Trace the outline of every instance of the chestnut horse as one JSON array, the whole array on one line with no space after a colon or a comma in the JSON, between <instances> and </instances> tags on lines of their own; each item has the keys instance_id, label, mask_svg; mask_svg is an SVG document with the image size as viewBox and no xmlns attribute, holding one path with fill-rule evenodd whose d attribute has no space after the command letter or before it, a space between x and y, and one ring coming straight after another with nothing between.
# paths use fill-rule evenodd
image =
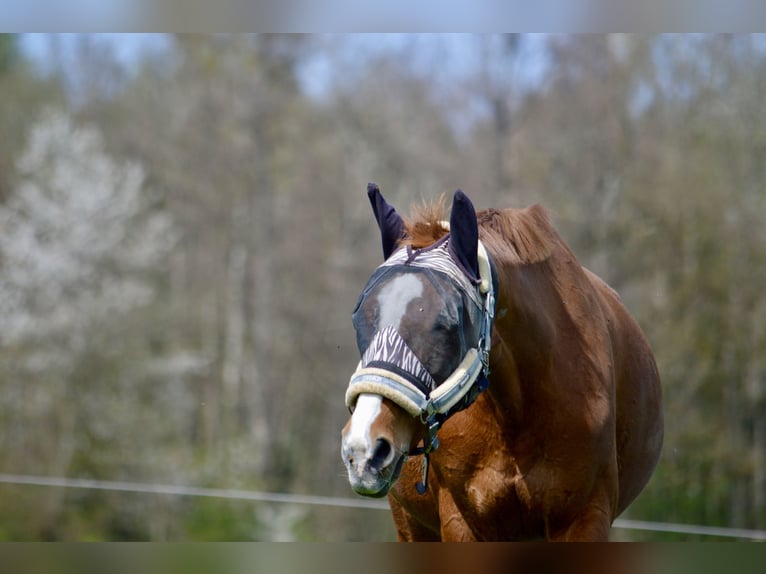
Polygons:
<instances>
[{"instance_id":1,"label":"chestnut horse","mask_svg":"<svg viewBox=\"0 0 766 574\"><path fill-rule=\"evenodd\" d=\"M614 291L595 275L582 267L554 229L543 207L476 211L461 190L455 193L448 223L442 221L437 208L425 209L418 218L406 221L384 200L377 186L371 183L367 190L381 233L385 260L366 287L352 316L362 360L345 394L352 415L342 431L342 455L352 488L363 496L388 497L399 540L608 540L611 524L645 487L659 458L663 438L662 399L658 371L647 340Z\"/></svg>"}]
</instances>

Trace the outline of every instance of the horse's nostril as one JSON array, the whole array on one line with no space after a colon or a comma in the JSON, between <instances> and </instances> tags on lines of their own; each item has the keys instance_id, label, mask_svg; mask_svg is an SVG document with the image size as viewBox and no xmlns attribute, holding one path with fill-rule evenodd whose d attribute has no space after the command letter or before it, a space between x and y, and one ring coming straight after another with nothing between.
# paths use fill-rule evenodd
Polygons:
<instances>
[{"instance_id":1,"label":"horse's nostril","mask_svg":"<svg viewBox=\"0 0 766 574\"><path fill-rule=\"evenodd\" d=\"M382 468L387 461L392 449L390 444L386 439L381 438L377 439L373 455L370 461L370 467L377 469Z\"/></svg>"}]
</instances>

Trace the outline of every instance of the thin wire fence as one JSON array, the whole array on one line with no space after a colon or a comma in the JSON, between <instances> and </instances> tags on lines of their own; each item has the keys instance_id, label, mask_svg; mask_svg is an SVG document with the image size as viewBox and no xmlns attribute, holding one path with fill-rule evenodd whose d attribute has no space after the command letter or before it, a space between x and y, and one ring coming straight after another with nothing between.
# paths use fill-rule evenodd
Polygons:
<instances>
[{"instance_id":1,"label":"thin wire fence","mask_svg":"<svg viewBox=\"0 0 766 574\"><path fill-rule=\"evenodd\" d=\"M124 481L112 481L59 477L7 474L0 473L0 484L112 491L144 494L201 497L243 500L258 502L278 503L360 509L389 510L388 503L384 501L326 496L268 492L233 489L209 488L180 485L155 484ZM624 519L616 519L612 526L621 529L731 538L746 540L766 540L766 531L673 523L665 523Z\"/></svg>"}]
</instances>

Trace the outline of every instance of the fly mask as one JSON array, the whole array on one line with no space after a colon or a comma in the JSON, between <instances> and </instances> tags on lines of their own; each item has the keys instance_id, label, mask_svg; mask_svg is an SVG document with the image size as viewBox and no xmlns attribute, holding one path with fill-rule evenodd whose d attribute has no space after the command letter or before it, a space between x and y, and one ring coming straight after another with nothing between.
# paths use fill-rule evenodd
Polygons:
<instances>
[{"instance_id":1,"label":"fly mask","mask_svg":"<svg viewBox=\"0 0 766 574\"><path fill-rule=\"evenodd\" d=\"M488 385L490 340L495 304L496 278L492 271L492 263L483 245L479 242L477 251L479 278L471 278L461 264L452 257L448 246L452 237L448 234L431 246L415 251L408 245L397 250L375 271L362 294L352 317L362 358L350 381L345 398L347 407L353 412L358 396L364 393L376 394L389 399L411 415L420 419L427 428L423 447L409 454L424 454L423 482L418 485L418 490L425 491L427 475L428 454L438 446L436 434L442 423L453 414L469 406ZM393 323L383 324L389 319L382 316L379 301L384 290L396 278L405 277L412 273L414 284L422 289L422 282L426 280L439 296L438 304L452 319L460 360L456 367L445 373L431 357L428 345L418 344L419 355L414 351Z\"/></svg>"}]
</instances>

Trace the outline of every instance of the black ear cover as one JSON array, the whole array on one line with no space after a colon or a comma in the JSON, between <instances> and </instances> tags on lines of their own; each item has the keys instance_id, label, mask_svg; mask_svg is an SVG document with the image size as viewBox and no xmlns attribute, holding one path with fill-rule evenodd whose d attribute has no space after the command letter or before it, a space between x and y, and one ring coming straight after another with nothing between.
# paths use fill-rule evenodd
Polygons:
<instances>
[{"instance_id":1,"label":"black ear cover","mask_svg":"<svg viewBox=\"0 0 766 574\"><path fill-rule=\"evenodd\" d=\"M387 259L393 252L404 235L405 226L401 217L391 205L389 205L383 197L378 186L374 183L369 183L367 187L367 193L376 219L380 230L384 259Z\"/></svg>"},{"instance_id":2,"label":"black ear cover","mask_svg":"<svg viewBox=\"0 0 766 574\"><path fill-rule=\"evenodd\" d=\"M478 224L475 210L471 201L461 190L457 190L454 195L450 218L450 238L448 248L453 258L463 269L466 274L475 282L480 281L478 259Z\"/></svg>"}]
</instances>

